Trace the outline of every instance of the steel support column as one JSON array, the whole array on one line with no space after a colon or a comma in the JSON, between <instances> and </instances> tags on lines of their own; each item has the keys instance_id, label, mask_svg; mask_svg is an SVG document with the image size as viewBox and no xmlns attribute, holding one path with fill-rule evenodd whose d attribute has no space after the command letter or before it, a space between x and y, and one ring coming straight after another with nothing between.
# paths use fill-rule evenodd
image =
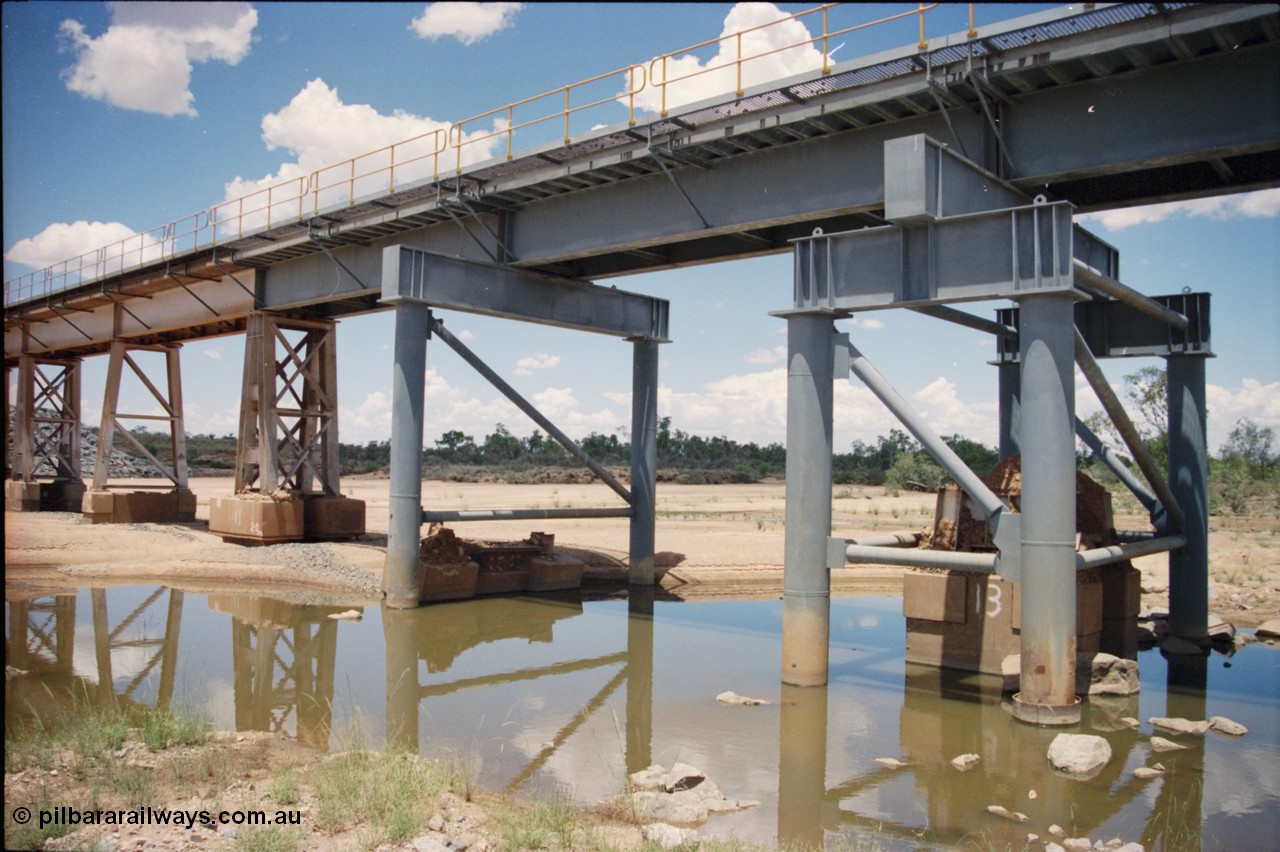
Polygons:
<instances>
[{"instance_id":1,"label":"steel support column","mask_svg":"<svg viewBox=\"0 0 1280 852\"><path fill-rule=\"evenodd\" d=\"M830 576L826 563L826 542L831 522L833 396L835 332L831 313L825 311L788 313L787 455L782 652L782 682L797 686L821 686L827 683L829 650Z\"/></svg>"},{"instance_id":2,"label":"steel support column","mask_svg":"<svg viewBox=\"0 0 1280 852\"><path fill-rule=\"evenodd\" d=\"M999 458L1004 459L1019 453L1019 429L1021 417L1021 378L1019 365L1015 363L997 363L998 376L999 416Z\"/></svg>"},{"instance_id":3,"label":"steel support column","mask_svg":"<svg viewBox=\"0 0 1280 852\"><path fill-rule=\"evenodd\" d=\"M1205 387L1205 356L1197 355L1170 355L1167 360L1168 450L1169 487L1183 516L1179 531L1186 539L1186 546L1170 552L1169 571L1169 629L1172 634L1202 644L1207 643L1208 607L1208 494Z\"/></svg>"},{"instance_id":4,"label":"steel support column","mask_svg":"<svg viewBox=\"0 0 1280 852\"><path fill-rule=\"evenodd\" d=\"M390 445L390 488L387 550L382 582L387 605L394 608L411 608L419 605L417 582L422 511L422 487L425 383L427 344L432 318L427 304L412 300L396 302L395 311L394 353L392 399L392 427Z\"/></svg>"},{"instance_id":5,"label":"steel support column","mask_svg":"<svg viewBox=\"0 0 1280 852\"><path fill-rule=\"evenodd\" d=\"M658 342L650 339L635 339L633 344L632 422L631 431L631 507L629 553L629 584L651 586L655 578L654 554L655 550L657 402L658 374Z\"/></svg>"},{"instance_id":6,"label":"steel support column","mask_svg":"<svg viewBox=\"0 0 1280 852\"><path fill-rule=\"evenodd\" d=\"M1021 634L1021 692L1014 696L1013 713L1019 720L1044 725L1070 725L1081 720L1080 702L1075 693L1076 615L1074 387L1073 362L1074 341L1073 296L1069 290L1021 296L1021 404L1024 423L1031 425L1019 436L1022 453Z\"/></svg>"}]
</instances>

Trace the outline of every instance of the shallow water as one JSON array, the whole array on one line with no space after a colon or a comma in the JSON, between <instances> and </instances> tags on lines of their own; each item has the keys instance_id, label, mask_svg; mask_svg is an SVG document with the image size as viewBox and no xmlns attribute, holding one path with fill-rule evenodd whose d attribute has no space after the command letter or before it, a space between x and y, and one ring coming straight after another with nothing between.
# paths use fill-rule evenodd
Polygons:
<instances>
[{"instance_id":1,"label":"shallow water","mask_svg":"<svg viewBox=\"0 0 1280 852\"><path fill-rule=\"evenodd\" d=\"M900 598L845 598L832 601L830 686L807 690L780 686L780 600L700 603L493 597L402 612L365 608L361 622L331 620L335 608L296 605L249 596L184 594L159 587L127 587L6 604L6 663L33 672L6 685L6 721L11 723L76 688L148 705L202 705L220 729L282 731L322 750L341 750L353 741L415 743L422 754L453 757L469 767L482 787L537 795L558 786L587 803L617 794L628 771L679 761L699 767L731 798L759 800L759 807L710 819L702 835L822 843L869 834L886 848L944 848L976 840L983 848L1021 848L1026 835L1059 824L1072 836L1141 841L1150 849L1261 849L1280 833L1280 649L1257 644L1176 670L1154 650L1139 654L1143 690L1131 698L1089 701L1080 731L1106 737L1114 757L1101 775L1085 782L1056 775L1044 755L1056 732L1014 722L1002 703L998 679L906 665ZM1225 715L1249 727L1246 737L1180 738L1187 750L1156 754L1149 747L1149 716L1205 717ZM714 696L727 689L771 702L758 707L720 706ZM1164 777L1140 782L1131 769L1160 762L1168 769ZM961 753L979 753L983 762L965 774L948 763ZM985 812L996 804L1028 815L1024 825ZM896 757L911 766L891 771L873 762L876 757ZM1144 720L1139 732L1118 722L1123 715Z\"/></svg>"}]
</instances>

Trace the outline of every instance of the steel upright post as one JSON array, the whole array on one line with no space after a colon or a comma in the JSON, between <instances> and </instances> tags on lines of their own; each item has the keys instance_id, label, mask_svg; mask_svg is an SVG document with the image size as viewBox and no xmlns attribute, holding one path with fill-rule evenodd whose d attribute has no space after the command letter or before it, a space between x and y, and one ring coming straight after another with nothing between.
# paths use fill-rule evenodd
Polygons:
<instances>
[{"instance_id":1,"label":"steel upright post","mask_svg":"<svg viewBox=\"0 0 1280 852\"><path fill-rule=\"evenodd\" d=\"M1063 291L1029 295L1020 299L1021 317L1020 351L1022 428L1019 441L1022 453L1021 630L1021 692L1013 697L1014 716L1024 721L1045 725L1070 725L1081 719L1080 703L1075 693L1076 617L1074 385L1074 326L1072 293Z\"/></svg>"},{"instance_id":2,"label":"steel upright post","mask_svg":"<svg viewBox=\"0 0 1280 852\"><path fill-rule=\"evenodd\" d=\"M654 580L655 523L656 513L656 465L658 342L637 338L633 343L633 378L631 448L631 497L629 583L633 585L652 585Z\"/></svg>"},{"instance_id":3,"label":"steel upright post","mask_svg":"<svg viewBox=\"0 0 1280 852\"><path fill-rule=\"evenodd\" d=\"M997 366L998 376L999 414L999 458L1004 459L1019 453L1019 426L1021 418L1021 382L1020 365L1016 363L998 363Z\"/></svg>"},{"instance_id":4,"label":"steel upright post","mask_svg":"<svg viewBox=\"0 0 1280 852\"><path fill-rule=\"evenodd\" d=\"M382 585L388 607L411 608L419 605L417 582L422 505L422 461L424 426L424 392L427 346L431 317L429 309L424 303L406 300L395 305L394 357L392 399L392 428L390 446L390 488L387 550Z\"/></svg>"},{"instance_id":5,"label":"steel upright post","mask_svg":"<svg viewBox=\"0 0 1280 852\"><path fill-rule=\"evenodd\" d=\"M1169 552L1169 629L1173 635L1202 644L1207 643L1208 617L1208 493L1205 389L1205 355L1179 355L1167 357L1168 459L1169 487L1184 517L1180 533L1187 539L1184 547Z\"/></svg>"},{"instance_id":6,"label":"steel upright post","mask_svg":"<svg viewBox=\"0 0 1280 852\"><path fill-rule=\"evenodd\" d=\"M782 666L783 683L798 686L821 686L827 683L828 669L830 601L830 577L826 562L826 541L830 532L831 516L834 329L831 314L825 312L788 314L788 355L786 481Z\"/></svg>"}]
</instances>

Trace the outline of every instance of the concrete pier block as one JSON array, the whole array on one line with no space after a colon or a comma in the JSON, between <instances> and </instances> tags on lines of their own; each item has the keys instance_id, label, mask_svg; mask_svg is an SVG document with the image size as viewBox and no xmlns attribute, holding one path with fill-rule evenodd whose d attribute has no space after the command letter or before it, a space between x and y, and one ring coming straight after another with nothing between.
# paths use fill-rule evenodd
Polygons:
<instances>
[{"instance_id":1,"label":"concrete pier block","mask_svg":"<svg viewBox=\"0 0 1280 852\"><path fill-rule=\"evenodd\" d=\"M304 531L304 514L303 501L295 494L268 494L247 493L229 497L215 497L210 502L209 531L220 536L227 542L249 545L269 544L302 540Z\"/></svg>"},{"instance_id":2,"label":"concrete pier block","mask_svg":"<svg viewBox=\"0 0 1280 852\"><path fill-rule=\"evenodd\" d=\"M79 512L87 486L79 480L30 481L18 480L5 480L5 510L17 512L26 511L46 511Z\"/></svg>"},{"instance_id":3,"label":"concrete pier block","mask_svg":"<svg viewBox=\"0 0 1280 852\"><path fill-rule=\"evenodd\" d=\"M480 570L477 576L476 591L477 595L508 594L526 591L529 587L530 574L529 570L522 568L515 570L492 571Z\"/></svg>"},{"instance_id":4,"label":"concrete pier block","mask_svg":"<svg viewBox=\"0 0 1280 852\"><path fill-rule=\"evenodd\" d=\"M85 493L81 505L81 513L93 523L180 523L194 521L196 512L196 495L186 491L156 492L114 492L103 490L90 490Z\"/></svg>"},{"instance_id":5,"label":"concrete pier block","mask_svg":"<svg viewBox=\"0 0 1280 852\"><path fill-rule=\"evenodd\" d=\"M417 583L419 602L427 602L466 599L474 597L477 592L479 565L473 561L462 563L426 563L419 560Z\"/></svg>"},{"instance_id":6,"label":"concrete pier block","mask_svg":"<svg viewBox=\"0 0 1280 852\"><path fill-rule=\"evenodd\" d=\"M552 554L547 556L533 557L528 560L529 570L528 590L532 592L552 591L581 588L584 564L579 560L564 554Z\"/></svg>"},{"instance_id":7,"label":"concrete pier block","mask_svg":"<svg viewBox=\"0 0 1280 852\"><path fill-rule=\"evenodd\" d=\"M304 516L303 529L308 540L341 540L357 538L365 533L366 505L364 501L343 497L336 497L320 494L302 494Z\"/></svg>"},{"instance_id":8,"label":"concrete pier block","mask_svg":"<svg viewBox=\"0 0 1280 852\"><path fill-rule=\"evenodd\" d=\"M907 624L906 661L945 668L1000 675L1004 657L1019 654L1021 635L1021 584L1008 582L997 575L958 571L910 572L904 575L903 606ZM1077 595L1077 648L1079 652L1098 651L1103 624L1101 580L1095 574L1078 576Z\"/></svg>"},{"instance_id":9,"label":"concrete pier block","mask_svg":"<svg viewBox=\"0 0 1280 852\"><path fill-rule=\"evenodd\" d=\"M12 480L5 480L5 511L20 512L41 511L41 483L32 481Z\"/></svg>"}]
</instances>

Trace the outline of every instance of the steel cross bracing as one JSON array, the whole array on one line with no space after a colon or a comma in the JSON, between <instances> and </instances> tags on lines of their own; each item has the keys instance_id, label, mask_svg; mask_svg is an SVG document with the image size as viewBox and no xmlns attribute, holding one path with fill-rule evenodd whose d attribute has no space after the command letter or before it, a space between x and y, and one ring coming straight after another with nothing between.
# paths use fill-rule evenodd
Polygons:
<instances>
[{"instance_id":1,"label":"steel cross bracing","mask_svg":"<svg viewBox=\"0 0 1280 852\"><path fill-rule=\"evenodd\" d=\"M809 233L817 223L830 232L884 223L879 157L885 138L928 132L1031 195L1070 201L1081 211L1256 188L1280 183L1279 14L1275 5L1135 4L1070 7L985 28L973 39L963 33L835 65L829 74L813 73L625 126L616 126L463 170L283 225L60 292L44 292L17 305L7 291L6 358L22 352L17 322L29 323L32 351L78 355L106 350L110 335L96 314L116 304L131 304L122 335L153 342L239 331L249 310L289 307L332 316L378 309L379 251L395 242L490 263L494 260L544 273L588 279L788 250L786 240ZM139 303L141 295L167 300L162 312ZM91 313L71 316L59 308L72 304Z\"/></svg>"}]
</instances>

